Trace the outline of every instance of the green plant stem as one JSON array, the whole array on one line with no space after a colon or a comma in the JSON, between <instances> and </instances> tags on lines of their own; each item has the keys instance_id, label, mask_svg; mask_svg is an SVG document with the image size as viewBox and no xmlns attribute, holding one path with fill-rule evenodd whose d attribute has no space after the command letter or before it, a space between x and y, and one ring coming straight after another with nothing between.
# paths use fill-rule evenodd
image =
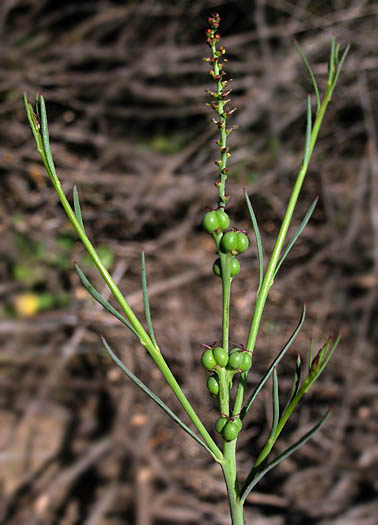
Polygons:
<instances>
[{"instance_id":1,"label":"green plant stem","mask_svg":"<svg viewBox=\"0 0 378 525\"><path fill-rule=\"evenodd\" d=\"M169 367L160 352L156 357L152 356L155 362L178 400L185 411L203 439L206 443L213 454L213 458L218 462L223 462L223 454L200 420L190 403L181 389L176 380Z\"/></svg>"},{"instance_id":2,"label":"green plant stem","mask_svg":"<svg viewBox=\"0 0 378 525\"><path fill-rule=\"evenodd\" d=\"M239 491L239 487L236 470L236 440L229 442L224 442L223 452L224 454L224 460L222 464L222 469L227 489L232 525L244 525L244 520L243 503L240 499Z\"/></svg>"},{"instance_id":3,"label":"green plant stem","mask_svg":"<svg viewBox=\"0 0 378 525\"><path fill-rule=\"evenodd\" d=\"M240 500L239 493L239 486L237 477L236 458L236 447L237 439L230 442L223 440L223 461L221 465L227 489L231 517L233 525L244 525L243 504ZM228 353L229 349L229 322L230 302L231 280L230 276L232 259L229 255L219 252L221 260L222 276L222 346ZM220 388L219 402L221 415L229 416L230 408L230 392L229 383L230 379L227 370L223 368L218 373Z\"/></svg>"},{"instance_id":4,"label":"green plant stem","mask_svg":"<svg viewBox=\"0 0 378 525\"><path fill-rule=\"evenodd\" d=\"M229 323L230 303L231 281L231 259L229 255L219 252L220 257L221 261L222 275L222 345L225 351L229 352Z\"/></svg>"},{"instance_id":5,"label":"green plant stem","mask_svg":"<svg viewBox=\"0 0 378 525\"><path fill-rule=\"evenodd\" d=\"M222 453L204 426L180 387L166 362L163 357L158 346L154 344L124 298L121 292L99 258L95 249L83 230L60 185L54 184L55 189L68 217L73 225L86 249L115 298L125 313L130 322L137 332L138 332L141 344L146 348L174 393L183 408L212 452L216 461L221 461L223 456Z\"/></svg>"},{"instance_id":6,"label":"green plant stem","mask_svg":"<svg viewBox=\"0 0 378 525\"><path fill-rule=\"evenodd\" d=\"M226 352L229 352L229 315L230 309L231 275L231 263L230 256L219 251L222 273L222 346ZM229 384L229 376L225 368L219 370L218 376L220 380L219 406L221 415L229 416L230 407L229 404L230 391Z\"/></svg>"},{"instance_id":7,"label":"green plant stem","mask_svg":"<svg viewBox=\"0 0 378 525\"><path fill-rule=\"evenodd\" d=\"M126 301L118 287L105 267L102 263L94 247L88 238L65 195L58 177L53 176L49 167L45 165L60 201L67 215L84 246L118 303L126 315L134 329L138 334L140 342L147 350L158 367L183 408L203 439L206 443L213 454L214 459L219 462L223 460L223 454L204 426L180 387L166 362L163 357L158 346L154 344L142 325Z\"/></svg>"},{"instance_id":8,"label":"green plant stem","mask_svg":"<svg viewBox=\"0 0 378 525\"><path fill-rule=\"evenodd\" d=\"M269 263L265 274L261 288L258 294L246 347L246 349L252 352L254 351L257 337L264 308L270 289L274 281L274 275L287 234L303 182L306 175L311 157L318 135L323 118L332 94L332 83L329 82L315 119L314 125L312 129L308 154L306 156L306 161L303 162L296 179L286 211ZM246 381L239 381L238 389L235 402L234 413L240 412L242 406Z\"/></svg>"}]
</instances>

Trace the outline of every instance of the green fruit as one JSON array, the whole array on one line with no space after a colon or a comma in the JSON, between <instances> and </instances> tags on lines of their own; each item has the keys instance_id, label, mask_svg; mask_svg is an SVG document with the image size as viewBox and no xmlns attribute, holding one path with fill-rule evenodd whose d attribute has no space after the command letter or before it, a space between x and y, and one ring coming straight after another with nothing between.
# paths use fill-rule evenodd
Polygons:
<instances>
[{"instance_id":1,"label":"green fruit","mask_svg":"<svg viewBox=\"0 0 378 525\"><path fill-rule=\"evenodd\" d=\"M247 249L249 245L249 241L247 236L243 232L237 231L230 231L225 234L222 238L220 246L223 252L232 254L236 255L242 253Z\"/></svg>"},{"instance_id":2,"label":"green fruit","mask_svg":"<svg viewBox=\"0 0 378 525\"><path fill-rule=\"evenodd\" d=\"M217 364L213 354L213 350L211 348L206 350L205 350L202 356L201 360L204 367L208 370L212 370Z\"/></svg>"},{"instance_id":3,"label":"green fruit","mask_svg":"<svg viewBox=\"0 0 378 525\"><path fill-rule=\"evenodd\" d=\"M218 209L210 211L205 214L203 221L203 227L208 233L212 233L216 231L223 231L227 229L230 225L230 221L229 217L222 207Z\"/></svg>"},{"instance_id":4,"label":"green fruit","mask_svg":"<svg viewBox=\"0 0 378 525\"><path fill-rule=\"evenodd\" d=\"M244 372L249 371L252 365L252 357L250 353L251 352L244 352L243 355L243 361L240 367L240 369Z\"/></svg>"},{"instance_id":5,"label":"green fruit","mask_svg":"<svg viewBox=\"0 0 378 525\"><path fill-rule=\"evenodd\" d=\"M233 258L231 264L231 277L235 277L240 271L240 263L237 258Z\"/></svg>"},{"instance_id":6,"label":"green fruit","mask_svg":"<svg viewBox=\"0 0 378 525\"><path fill-rule=\"evenodd\" d=\"M213 270L214 274L220 277L221 277L221 263L219 258L214 262L213 266Z\"/></svg>"},{"instance_id":7,"label":"green fruit","mask_svg":"<svg viewBox=\"0 0 378 525\"><path fill-rule=\"evenodd\" d=\"M220 347L217 347L213 349L213 355L216 362L220 367L226 367L228 362L228 354L224 349Z\"/></svg>"},{"instance_id":8,"label":"green fruit","mask_svg":"<svg viewBox=\"0 0 378 525\"><path fill-rule=\"evenodd\" d=\"M230 273L231 277L234 277L239 273L240 269L240 265L239 261L235 258L233 258L231 262L231 269ZM221 263L219 258L214 262L213 267L213 271L217 276L221 277Z\"/></svg>"},{"instance_id":9,"label":"green fruit","mask_svg":"<svg viewBox=\"0 0 378 525\"><path fill-rule=\"evenodd\" d=\"M219 392L219 384L217 379L215 376L211 376L208 378L207 385L208 389L210 393L216 396Z\"/></svg>"},{"instance_id":10,"label":"green fruit","mask_svg":"<svg viewBox=\"0 0 378 525\"><path fill-rule=\"evenodd\" d=\"M222 434L225 440L228 441L233 441L237 436L239 432L238 427L239 426L230 420L229 420L223 429Z\"/></svg>"},{"instance_id":11,"label":"green fruit","mask_svg":"<svg viewBox=\"0 0 378 525\"><path fill-rule=\"evenodd\" d=\"M221 209L216 210L217 217L219 226L217 227L223 231L230 227L230 219L227 213L225 212L223 208L219 208Z\"/></svg>"},{"instance_id":12,"label":"green fruit","mask_svg":"<svg viewBox=\"0 0 378 525\"><path fill-rule=\"evenodd\" d=\"M238 351L230 355L228 365L233 369L240 369L242 365L244 360L244 356L242 352Z\"/></svg>"},{"instance_id":13,"label":"green fruit","mask_svg":"<svg viewBox=\"0 0 378 525\"><path fill-rule=\"evenodd\" d=\"M240 418L239 417L235 417L237 418L233 419L233 423L237 426L238 430L238 434L241 431L242 427L242 422Z\"/></svg>"},{"instance_id":14,"label":"green fruit","mask_svg":"<svg viewBox=\"0 0 378 525\"><path fill-rule=\"evenodd\" d=\"M215 428L218 433L221 434L225 426L229 420L228 419L228 418L221 416L217 421L215 425Z\"/></svg>"},{"instance_id":15,"label":"green fruit","mask_svg":"<svg viewBox=\"0 0 378 525\"><path fill-rule=\"evenodd\" d=\"M237 249L238 253L242 253L246 251L249 245L249 240L246 234L242 232L237 232L238 238L238 245Z\"/></svg>"}]
</instances>

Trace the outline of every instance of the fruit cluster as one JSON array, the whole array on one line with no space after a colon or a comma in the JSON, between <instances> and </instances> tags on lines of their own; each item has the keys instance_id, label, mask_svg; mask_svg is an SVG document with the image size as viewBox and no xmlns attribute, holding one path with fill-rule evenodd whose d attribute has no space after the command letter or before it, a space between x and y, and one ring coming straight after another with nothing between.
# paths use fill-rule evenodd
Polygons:
<instances>
[{"instance_id":1,"label":"fruit cluster","mask_svg":"<svg viewBox=\"0 0 378 525\"><path fill-rule=\"evenodd\" d=\"M230 265L230 277L231 279L240 273L240 262L234 257L246 251L249 245L249 241L245 232L236 229L223 233L230 225L230 219L228 215L222 207L213 210L211 210L206 213L203 220L203 226L206 232L213 234L216 240L218 251L222 254L226 254L232 257ZM216 276L222 277L222 262L220 257L213 263L213 270Z\"/></svg>"},{"instance_id":2,"label":"fruit cluster","mask_svg":"<svg viewBox=\"0 0 378 525\"><path fill-rule=\"evenodd\" d=\"M217 432L223 436L226 441L232 441L236 439L238 435L242 428L242 423L241 419L237 416L227 417L222 415L217 421L215 427Z\"/></svg>"}]
</instances>

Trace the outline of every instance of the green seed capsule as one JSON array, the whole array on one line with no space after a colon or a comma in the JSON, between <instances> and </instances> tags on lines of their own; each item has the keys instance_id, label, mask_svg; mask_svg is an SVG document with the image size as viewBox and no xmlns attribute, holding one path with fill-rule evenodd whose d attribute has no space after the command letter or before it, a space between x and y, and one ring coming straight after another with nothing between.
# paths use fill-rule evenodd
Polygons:
<instances>
[{"instance_id":1,"label":"green seed capsule","mask_svg":"<svg viewBox=\"0 0 378 525\"><path fill-rule=\"evenodd\" d=\"M225 211L221 207L220 209L207 212L204 217L203 222L203 227L208 233L212 233L216 231L223 231L227 229L230 225L230 221L229 217Z\"/></svg>"},{"instance_id":2,"label":"green seed capsule","mask_svg":"<svg viewBox=\"0 0 378 525\"><path fill-rule=\"evenodd\" d=\"M215 428L218 433L221 434L225 426L229 420L228 419L228 418L221 416L217 421L215 425Z\"/></svg>"},{"instance_id":3,"label":"green seed capsule","mask_svg":"<svg viewBox=\"0 0 378 525\"><path fill-rule=\"evenodd\" d=\"M233 441L237 436L239 432L238 427L239 426L230 420L229 420L223 429L222 435L226 441Z\"/></svg>"},{"instance_id":4,"label":"green seed capsule","mask_svg":"<svg viewBox=\"0 0 378 525\"><path fill-rule=\"evenodd\" d=\"M235 258L233 258L231 262L231 268L230 275L232 278L236 276L240 271L240 265L239 261ZM221 269L221 263L219 258L214 262L213 267L213 271L217 276L221 277L222 272Z\"/></svg>"},{"instance_id":5,"label":"green seed capsule","mask_svg":"<svg viewBox=\"0 0 378 525\"><path fill-rule=\"evenodd\" d=\"M201 360L204 367L208 370L212 370L217 364L217 363L214 357L212 349L211 348L206 350L205 350L202 356Z\"/></svg>"},{"instance_id":6,"label":"green seed capsule","mask_svg":"<svg viewBox=\"0 0 378 525\"><path fill-rule=\"evenodd\" d=\"M208 378L207 385L208 389L210 393L216 396L219 392L219 384L217 379L215 376L211 376Z\"/></svg>"},{"instance_id":7,"label":"green seed capsule","mask_svg":"<svg viewBox=\"0 0 378 525\"><path fill-rule=\"evenodd\" d=\"M243 352L243 361L240 367L240 369L244 372L249 371L252 365L252 357L250 353L248 352Z\"/></svg>"},{"instance_id":8,"label":"green seed capsule","mask_svg":"<svg viewBox=\"0 0 378 525\"><path fill-rule=\"evenodd\" d=\"M228 364L231 368L236 370L239 369L240 369L244 359L244 356L242 352L238 351L239 352L235 352L231 355L230 355Z\"/></svg>"},{"instance_id":9,"label":"green seed capsule","mask_svg":"<svg viewBox=\"0 0 378 525\"><path fill-rule=\"evenodd\" d=\"M228 354L224 349L220 347L217 347L213 349L213 355L216 362L220 367L226 367L228 362Z\"/></svg>"},{"instance_id":10,"label":"green seed capsule","mask_svg":"<svg viewBox=\"0 0 378 525\"><path fill-rule=\"evenodd\" d=\"M220 246L223 252L232 254L237 255L246 251L249 245L249 241L247 236L243 232L237 231L229 231L222 237Z\"/></svg>"},{"instance_id":11,"label":"green seed capsule","mask_svg":"<svg viewBox=\"0 0 378 525\"><path fill-rule=\"evenodd\" d=\"M242 422L240 418L239 417L235 417L237 418L233 419L233 423L237 426L238 430L238 434L241 431L242 427Z\"/></svg>"},{"instance_id":12,"label":"green seed capsule","mask_svg":"<svg viewBox=\"0 0 378 525\"><path fill-rule=\"evenodd\" d=\"M218 228L223 231L230 227L230 219L227 213L225 212L223 208L221 208L217 210L216 211L218 222Z\"/></svg>"},{"instance_id":13,"label":"green seed capsule","mask_svg":"<svg viewBox=\"0 0 378 525\"><path fill-rule=\"evenodd\" d=\"M214 262L213 266L213 270L214 274L220 277L221 277L221 263L219 258Z\"/></svg>"}]
</instances>

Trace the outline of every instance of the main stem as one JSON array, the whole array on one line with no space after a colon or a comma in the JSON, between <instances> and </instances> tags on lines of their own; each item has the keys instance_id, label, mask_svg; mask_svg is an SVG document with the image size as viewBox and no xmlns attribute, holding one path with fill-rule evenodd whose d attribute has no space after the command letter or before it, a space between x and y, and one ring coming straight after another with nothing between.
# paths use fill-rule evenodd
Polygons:
<instances>
[{"instance_id":1,"label":"main stem","mask_svg":"<svg viewBox=\"0 0 378 525\"><path fill-rule=\"evenodd\" d=\"M236 462L236 447L237 439L230 442L223 440L223 460L221 464L227 490L231 518L233 525L244 525L244 520L243 503L240 499ZM222 269L222 345L225 350L229 351L229 321L230 299L231 279L230 275L231 271L231 256L220 253ZM230 410L230 391L229 378L225 369L221 369L219 373L220 383L220 392L219 401L221 414L229 416Z\"/></svg>"},{"instance_id":2,"label":"main stem","mask_svg":"<svg viewBox=\"0 0 378 525\"><path fill-rule=\"evenodd\" d=\"M223 454L224 452L224 459L222 463L222 469L227 489L230 512L232 520L232 525L244 525L244 514L243 503L240 499L239 489L236 471L236 440L229 442L224 441Z\"/></svg>"}]
</instances>

